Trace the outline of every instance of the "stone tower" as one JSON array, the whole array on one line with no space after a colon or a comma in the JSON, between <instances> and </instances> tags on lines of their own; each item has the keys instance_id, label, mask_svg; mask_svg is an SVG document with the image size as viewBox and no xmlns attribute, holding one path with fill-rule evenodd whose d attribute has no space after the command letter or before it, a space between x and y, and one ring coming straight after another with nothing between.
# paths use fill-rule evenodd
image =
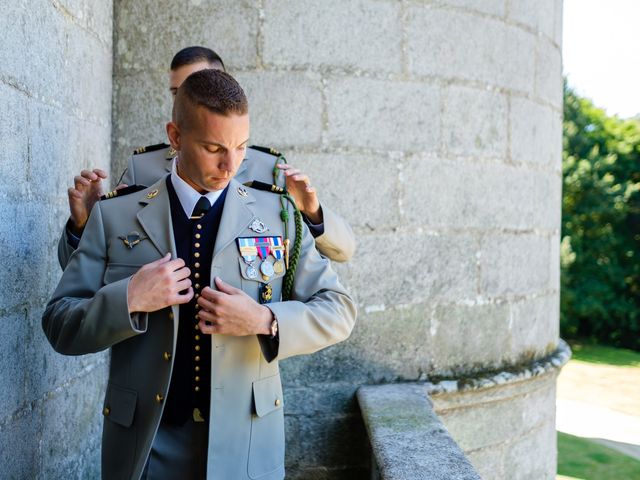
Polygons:
<instances>
[{"instance_id":1,"label":"stone tower","mask_svg":"<svg viewBox=\"0 0 640 480\"><path fill-rule=\"evenodd\" d=\"M192 0L185 2L114 0L90 8L70 0L45 1L37 15L30 16L32 2L20 1L15 9L25 28L11 36L16 48L43 50L41 79L17 55L0 68L0 98L14 102L0 112L13 122L3 138L16 131L30 144L11 143L9 164L2 162L2 216L22 209L25 196L29 200L26 218L16 218L13 229L0 222L0 241L20 246L1 280L18 284L4 296L0 315L21 333L29 325L29 347L38 351L36 367L23 355L22 364L11 364L12 355L0 352L0 362L10 364L22 380L3 380L3 385L20 385L9 408L0 415L0 442L4 448L12 431L21 438L41 428L37 447L50 455L30 472L86 472L87 457L71 438L59 449L51 433L67 428L50 410L80 404L85 420L99 422L90 407L100 403L100 381L93 372L103 370L105 358L61 359L50 352L38 330L39 309L60 274L51 255L64 214L64 187L79 167L105 164L110 148L103 135L111 133L113 178L118 178L133 147L165 141L164 126L171 112L166 70L175 51L197 43L215 49L250 96L253 144L274 146L310 175L323 201L348 218L358 237L358 252L350 263L336 266L358 303L361 314L350 341L315 355L283 362L286 397L288 478L367 478L370 463L367 438L354 396L359 385L422 380L444 422L481 474L486 479L555 478L555 379L564 349L558 337L562 85L561 66L562 0L501 0ZM32 255L18 232L34 228L31 241L46 246L35 270L25 270L24 263ZM34 186L35 164L46 160L55 167L45 186ZM24 300L22 270L36 281L36 299ZM1 351L18 351L20 342L4 330ZM54 41L33 44L27 32L37 29ZM31 213L43 199L56 207L40 215ZM97 429L84 427L83 434L95 450ZM38 147L35 127L45 131L49 148ZM30 116L24 121L10 119L26 105ZM69 120L61 127L52 120L56 113ZM77 83L79 89L70 95L68 85ZM68 422L80 421L70 412Z\"/></svg>"}]
</instances>

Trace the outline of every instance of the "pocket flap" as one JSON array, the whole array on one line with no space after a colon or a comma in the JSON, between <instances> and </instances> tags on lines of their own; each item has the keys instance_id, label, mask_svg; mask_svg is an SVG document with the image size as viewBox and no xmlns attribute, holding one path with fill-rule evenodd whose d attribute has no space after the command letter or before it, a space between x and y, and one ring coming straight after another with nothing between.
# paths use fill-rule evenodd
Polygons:
<instances>
[{"instance_id":1,"label":"pocket flap","mask_svg":"<svg viewBox=\"0 0 640 480\"><path fill-rule=\"evenodd\" d=\"M130 427L133 421L137 400L137 391L118 386L113 384L109 384L105 397L103 412L104 416L111 421L125 427Z\"/></svg>"},{"instance_id":2,"label":"pocket flap","mask_svg":"<svg viewBox=\"0 0 640 480\"><path fill-rule=\"evenodd\" d=\"M255 410L258 417L262 417L276 410L283 408L283 399L281 382L279 373L276 375L259 380L253 382L253 394Z\"/></svg>"}]
</instances>

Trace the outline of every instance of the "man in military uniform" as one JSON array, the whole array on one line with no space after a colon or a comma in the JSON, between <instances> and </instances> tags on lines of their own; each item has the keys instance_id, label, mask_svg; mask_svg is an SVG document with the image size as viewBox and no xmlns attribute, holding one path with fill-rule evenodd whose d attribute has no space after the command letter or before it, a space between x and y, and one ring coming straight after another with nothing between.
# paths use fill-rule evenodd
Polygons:
<instances>
[{"instance_id":1,"label":"man in military uniform","mask_svg":"<svg viewBox=\"0 0 640 480\"><path fill-rule=\"evenodd\" d=\"M284 184L295 200L316 241L317 248L322 254L335 261L344 262L351 258L355 250L355 237L348 223L340 216L324 205L320 205L315 188L310 185L308 176L292 166L282 163L280 155L272 149L260 147L249 147L246 151L246 156L235 178L241 183L256 180L269 184ZM106 173L98 168L92 171L84 170L75 178L74 186L68 190L71 215L59 242L58 253L60 263L63 269L77 245L94 202L102 195L102 180L107 178ZM169 145L159 144L139 148L130 158L122 182L128 185L150 185L171 171L171 166L175 153ZM189 75L197 71L208 68L224 70L224 63L217 53L203 47L187 47L176 54L171 63L169 79L169 90L174 97L178 88ZM274 176L274 167L277 163L279 167Z\"/></svg>"},{"instance_id":2,"label":"man in military uniform","mask_svg":"<svg viewBox=\"0 0 640 480\"><path fill-rule=\"evenodd\" d=\"M245 187L233 177L242 162L249 133L248 103L243 91L230 75L210 69L192 74L179 89L167 135L177 155L171 172L148 188L98 202L92 210L77 251L73 254L43 316L43 329L53 348L62 354L77 355L111 349L111 362L103 412L102 474L104 479L284 479L284 428L282 390L277 361L293 355L308 354L347 338L355 324L355 304L341 285L328 260L317 253L309 228L302 224L302 241L294 246L298 274L293 277L283 255L283 232L297 228L292 216L284 224L280 216L280 195Z\"/></svg>"}]
</instances>

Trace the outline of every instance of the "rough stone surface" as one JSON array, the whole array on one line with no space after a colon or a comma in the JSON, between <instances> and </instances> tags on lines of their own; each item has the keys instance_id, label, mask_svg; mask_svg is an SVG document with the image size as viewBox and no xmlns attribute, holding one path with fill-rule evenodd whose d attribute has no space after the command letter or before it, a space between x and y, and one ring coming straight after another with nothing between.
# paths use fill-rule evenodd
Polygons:
<instances>
[{"instance_id":1,"label":"rough stone surface","mask_svg":"<svg viewBox=\"0 0 640 480\"><path fill-rule=\"evenodd\" d=\"M5 260L0 275L0 317L3 327L0 337L0 388L4 393L0 414L0 477L8 479L39 478L99 478L101 421L99 415L105 378L105 355L94 355L83 358L64 357L54 352L42 333L40 318L45 305L61 274L55 248L68 212L66 190L76 173L88 166L109 170L111 143L112 1L97 2L85 0L15 1L6 5L0 18L0 27L3 32L3 60L0 66L0 134L4 140L0 158L0 246Z\"/></svg>"},{"instance_id":2,"label":"rough stone surface","mask_svg":"<svg viewBox=\"0 0 640 480\"><path fill-rule=\"evenodd\" d=\"M478 157L493 157L504 158L507 150L507 140L508 102L504 95L494 92L480 90L473 88L455 86L447 89L445 95L445 106L442 120L445 152L450 155L458 155ZM482 121L477 120L482 117Z\"/></svg>"},{"instance_id":3,"label":"rough stone surface","mask_svg":"<svg viewBox=\"0 0 640 480\"><path fill-rule=\"evenodd\" d=\"M535 46L535 36L530 32L497 19L478 16L471 11L442 9L430 4L418 4L407 7L407 54L409 71L418 75L443 77L447 79L455 79L479 82L526 92L533 92L535 65L533 53Z\"/></svg>"},{"instance_id":4,"label":"rough stone surface","mask_svg":"<svg viewBox=\"0 0 640 480\"><path fill-rule=\"evenodd\" d=\"M332 77L328 81L327 91L328 141L331 146L371 148L385 150L431 151L437 147L440 133L438 117L440 109L441 92L429 84L350 77L337 79Z\"/></svg>"},{"instance_id":5,"label":"rough stone surface","mask_svg":"<svg viewBox=\"0 0 640 480\"><path fill-rule=\"evenodd\" d=\"M336 0L318 2L307 0L286 0L275 2L271 1L265 2L263 35L264 41L263 59L266 64L280 67L301 66L322 66L369 70L380 72L400 72L402 39L401 6L399 2L359 0L347 2ZM358 23L360 28L354 28L354 18Z\"/></svg>"},{"instance_id":6,"label":"rough stone surface","mask_svg":"<svg viewBox=\"0 0 640 480\"><path fill-rule=\"evenodd\" d=\"M363 417L369 434L376 464L381 480L422 479L436 480L441 479L479 480L480 478L433 411L431 404L422 386L413 384L396 384L392 385L361 387L358 391L358 398Z\"/></svg>"}]
</instances>

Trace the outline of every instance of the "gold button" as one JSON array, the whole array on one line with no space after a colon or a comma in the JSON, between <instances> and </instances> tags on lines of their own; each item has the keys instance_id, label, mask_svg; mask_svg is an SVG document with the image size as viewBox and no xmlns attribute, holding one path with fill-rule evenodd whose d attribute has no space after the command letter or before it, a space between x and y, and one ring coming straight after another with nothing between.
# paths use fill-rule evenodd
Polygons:
<instances>
[{"instance_id":1,"label":"gold button","mask_svg":"<svg viewBox=\"0 0 640 480\"><path fill-rule=\"evenodd\" d=\"M196 239L200 239L201 237L202 236L198 233L196 233L195 236Z\"/></svg>"},{"instance_id":2,"label":"gold button","mask_svg":"<svg viewBox=\"0 0 640 480\"><path fill-rule=\"evenodd\" d=\"M280 406L281 402L280 399L276 399L274 403L276 407Z\"/></svg>"},{"instance_id":3,"label":"gold button","mask_svg":"<svg viewBox=\"0 0 640 480\"><path fill-rule=\"evenodd\" d=\"M198 356L195 356L195 361L198 362L200 361L200 356L196 355Z\"/></svg>"},{"instance_id":4,"label":"gold button","mask_svg":"<svg viewBox=\"0 0 640 480\"><path fill-rule=\"evenodd\" d=\"M200 309L202 307L198 304L196 304L195 307L196 309Z\"/></svg>"},{"instance_id":5,"label":"gold button","mask_svg":"<svg viewBox=\"0 0 640 480\"><path fill-rule=\"evenodd\" d=\"M201 346L197 345L193 348L195 348L195 351L200 351L200 347Z\"/></svg>"},{"instance_id":6,"label":"gold button","mask_svg":"<svg viewBox=\"0 0 640 480\"><path fill-rule=\"evenodd\" d=\"M199 326L197 323L195 326L195 330L199 330Z\"/></svg>"},{"instance_id":7,"label":"gold button","mask_svg":"<svg viewBox=\"0 0 640 480\"><path fill-rule=\"evenodd\" d=\"M200 381L200 377L199 376L195 376L195 381L198 382Z\"/></svg>"},{"instance_id":8,"label":"gold button","mask_svg":"<svg viewBox=\"0 0 640 480\"><path fill-rule=\"evenodd\" d=\"M199 248L200 247L200 243L196 242L194 246L196 247L194 248Z\"/></svg>"},{"instance_id":9,"label":"gold button","mask_svg":"<svg viewBox=\"0 0 640 480\"><path fill-rule=\"evenodd\" d=\"M198 230L202 229L202 225L201 224L197 224L196 226Z\"/></svg>"},{"instance_id":10,"label":"gold button","mask_svg":"<svg viewBox=\"0 0 640 480\"><path fill-rule=\"evenodd\" d=\"M199 366L195 366L195 371L198 372L200 371L200 367Z\"/></svg>"},{"instance_id":11,"label":"gold button","mask_svg":"<svg viewBox=\"0 0 640 480\"><path fill-rule=\"evenodd\" d=\"M196 283L195 286L196 289L200 289L201 285L200 287L200 284Z\"/></svg>"},{"instance_id":12,"label":"gold button","mask_svg":"<svg viewBox=\"0 0 640 480\"><path fill-rule=\"evenodd\" d=\"M197 251L195 254L194 252L194 257L197 258L201 257L200 256L200 255Z\"/></svg>"},{"instance_id":13,"label":"gold button","mask_svg":"<svg viewBox=\"0 0 640 480\"><path fill-rule=\"evenodd\" d=\"M196 334L195 336L195 340L198 341L200 338L200 336Z\"/></svg>"},{"instance_id":14,"label":"gold button","mask_svg":"<svg viewBox=\"0 0 640 480\"><path fill-rule=\"evenodd\" d=\"M164 360L168 361L170 360L172 356L170 352L164 352L163 355Z\"/></svg>"},{"instance_id":15,"label":"gold button","mask_svg":"<svg viewBox=\"0 0 640 480\"><path fill-rule=\"evenodd\" d=\"M171 321L174 317L174 316L173 312L169 312L168 316Z\"/></svg>"},{"instance_id":16,"label":"gold button","mask_svg":"<svg viewBox=\"0 0 640 480\"><path fill-rule=\"evenodd\" d=\"M194 318L197 320L199 320L199 316L197 313Z\"/></svg>"},{"instance_id":17,"label":"gold button","mask_svg":"<svg viewBox=\"0 0 640 480\"><path fill-rule=\"evenodd\" d=\"M196 279L200 278L200 274L196 272L194 275L194 276Z\"/></svg>"},{"instance_id":18,"label":"gold button","mask_svg":"<svg viewBox=\"0 0 640 480\"><path fill-rule=\"evenodd\" d=\"M164 399L163 395L159 393L158 393L155 398L156 402L158 403L162 403Z\"/></svg>"},{"instance_id":19,"label":"gold button","mask_svg":"<svg viewBox=\"0 0 640 480\"><path fill-rule=\"evenodd\" d=\"M110 408L108 407L104 407L103 412L102 412L104 416L108 416L110 413Z\"/></svg>"},{"instance_id":20,"label":"gold button","mask_svg":"<svg viewBox=\"0 0 640 480\"><path fill-rule=\"evenodd\" d=\"M200 267L200 263L199 262L195 262L195 265L194 263L195 268L199 268Z\"/></svg>"},{"instance_id":21,"label":"gold button","mask_svg":"<svg viewBox=\"0 0 640 480\"><path fill-rule=\"evenodd\" d=\"M195 294L195 297L196 299L200 297L200 294Z\"/></svg>"},{"instance_id":22,"label":"gold button","mask_svg":"<svg viewBox=\"0 0 640 480\"><path fill-rule=\"evenodd\" d=\"M195 392L199 392L200 388L199 386L195 386Z\"/></svg>"}]
</instances>

